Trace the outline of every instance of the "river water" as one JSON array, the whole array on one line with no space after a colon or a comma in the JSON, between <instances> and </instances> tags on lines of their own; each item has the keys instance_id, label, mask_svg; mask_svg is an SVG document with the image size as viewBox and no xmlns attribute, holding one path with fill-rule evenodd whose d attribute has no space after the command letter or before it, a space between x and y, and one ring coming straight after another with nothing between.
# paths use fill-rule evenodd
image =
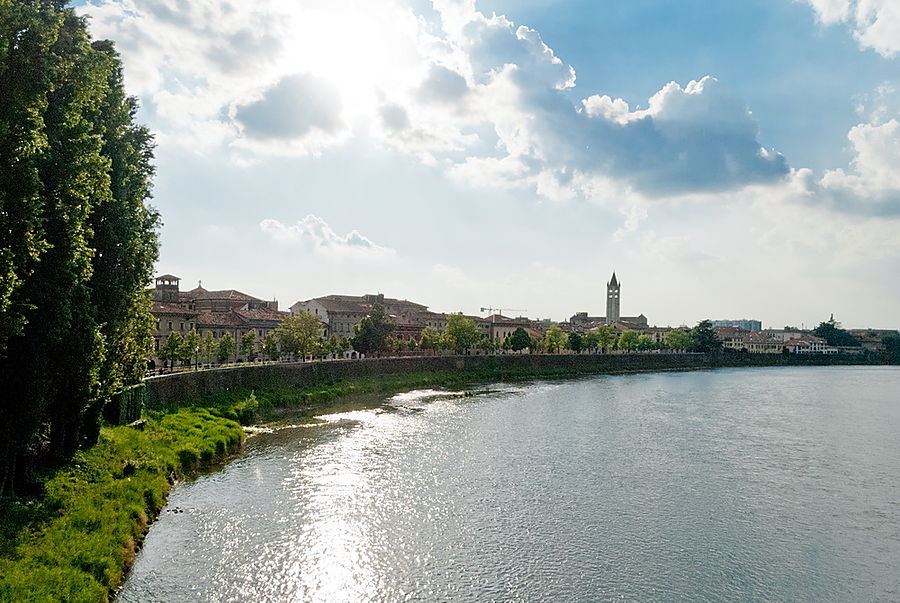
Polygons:
<instances>
[{"instance_id":1,"label":"river water","mask_svg":"<svg viewBox=\"0 0 900 603\"><path fill-rule=\"evenodd\" d=\"M745 369L597 377L570 381L486 386L478 396L454 397L439 391L417 391L390 397L383 407L329 416L326 425L290 428L250 438L244 455L219 471L174 488L165 511L151 529L119 601L685 601L689 600L900 601L900 368L877 367Z\"/></svg>"}]
</instances>

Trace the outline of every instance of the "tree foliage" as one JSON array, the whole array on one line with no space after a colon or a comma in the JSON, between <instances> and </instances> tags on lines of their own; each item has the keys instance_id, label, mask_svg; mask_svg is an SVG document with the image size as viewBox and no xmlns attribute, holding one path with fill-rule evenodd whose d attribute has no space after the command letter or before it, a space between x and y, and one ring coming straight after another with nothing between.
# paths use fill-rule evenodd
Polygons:
<instances>
[{"instance_id":1,"label":"tree foliage","mask_svg":"<svg viewBox=\"0 0 900 603\"><path fill-rule=\"evenodd\" d=\"M679 329L673 329L665 333L664 342L667 348L674 350L686 350L691 349L693 344L691 336L689 332Z\"/></svg>"},{"instance_id":2,"label":"tree foliage","mask_svg":"<svg viewBox=\"0 0 900 603\"><path fill-rule=\"evenodd\" d=\"M185 362L195 362L199 359L201 352L201 339L197 332L192 329L184 336L181 348L179 354L179 359Z\"/></svg>"},{"instance_id":3,"label":"tree foliage","mask_svg":"<svg viewBox=\"0 0 900 603\"><path fill-rule=\"evenodd\" d=\"M308 355L314 355L318 350L322 333L322 324L317 315L307 310L302 310L297 314L286 318L279 326L276 332L281 351L286 354L295 355L305 359Z\"/></svg>"},{"instance_id":4,"label":"tree foliage","mask_svg":"<svg viewBox=\"0 0 900 603\"><path fill-rule=\"evenodd\" d=\"M354 336L351 340L352 348L360 353L368 355L388 351L390 346L389 340L395 328L393 323L387 315L382 305L374 304L370 312L354 327Z\"/></svg>"},{"instance_id":5,"label":"tree foliage","mask_svg":"<svg viewBox=\"0 0 900 603\"><path fill-rule=\"evenodd\" d=\"M171 332L164 343L160 348L158 352L159 358L170 367L174 366L174 362L180 358L183 345L183 338L179 332Z\"/></svg>"},{"instance_id":6,"label":"tree foliage","mask_svg":"<svg viewBox=\"0 0 900 603\"><path fill-rule=\"evenodd\" d=\"M234 338L230 332L225 332L223 336L219 338L216 347L216 358L219 363L225 363L232 359L236 354L236 343Z\"/></svg>"},{"instance_id":7,"label":"tree foliage","mask_svg":"<svg viewBox=\"0 0 900 603\"><path fill-rule=\"evenodd\" d=\"M520 351L530 347L531 345L531 339L526 330L519 326L512 334L510 337L510 348L514 351Z\"/></svg>"},{"instance_id":8,"label":"tree foliage","mask_svg":"<svg viewBox=\"0 0 900 603\"><path fill-rule=\"evenodd\" d=\"M690 330L691 344L690 351L705 353L712 353L720 351L722 347L722 343L714 332L711 321L707 320L703 320Z\"/></svg>"},{"instance_id":9,"label":"tree foliage","mask_svg":"<svg viewBox=\"0 0 900 603\"><path fill-rule=\"evenodd\" d=\"M611 328L607 325L603 325L586 334L584 344L589 349L596 349L605 352L612 348L617 338Z\"/></svg>"},{"instance_id":10,"label":"tree foliage","mask_svg":"<svg viewBox=\"0 0 900 603\"><path fill-rule=\"evenodd\" d=\"M262 353L266 356L268 360L274 360L278 359L279 353L278 340L275 334L271 332L268 332L260 343Z\"/></svg>"},{"instance_id":11,"label":"tree foliage","mask_svg":"<svg viewBox=\"0 0 900 603\"><path fill-rule=\"evenodd\" d=\"M243 359L249 361L255 360L257 350L255 333L252 330L242 334L239 346L240 350L240 354Z\"/></svg>"},{"instance_id":12,"label":"tree foliage","mask_svg":"<svg viewBox=\"0 0 900 603\"><path fill-rule=\"evenodd\" d=\"M639 336L637 332L629 329L626 329L621 332L616 342L616 347L621 350L630 351L638 349L639 343Z\"/></svg>"},{"instance_id":13,"label":"tree foliage","mask_svg":"<svg viewBox=\"0 0 900 603\"><path fill-rule=\"evenodd\" d=\"M420 336L419 345L419 349L431 350L434 354L440 349L444 349L444 339L442 335L435 326L429 325L424 328Z\"/></svg>"},{"instance_id":14,"label":"tree foliage","mask_svg":"<svg viewBox=\"0 0 900 603\"><path fill-rule=\"evenodd\" d=\"M554 324L546 332L544 336L544 349L551 353L557 353L565 347L568 339L565 333L561 330L559 326Z\"/></svg>"},{"instance_id":15,"label":"tree foliage","mask_svg":"<svg viewBox=\"0 0 900 603\"><path fill-rule=\"evenodd\" d=\"M211 363L216 354L217 346L213 333L208 331L204 336L200 344L201 354L206 363Z\"/></svg>"},{"instance_id":16,"label":"tree foliage","mask_svg":"<svg viewBox=\"0 0 900 603\"><path fill-rule=\"evenodd\" d=\"M642 333L638 338L637 349L644 351L656 349L658 348L656 341L648 335Z\"/></svg>"},{"instance_id":17,"label":"tree foliage","mask_svg":"<svg viewBox=\"0 0 900 603\"><path fill-rule=\"evenodd\" d=\"M812 331L815 335L826 340L829 345L836 346L859 346L860 342L855 337L845 330L841 328L841 324L834 319L833 314L829 320L821 323Z\"/></svg>"},{"instance_id":18,"label":"tree foliage","mask_svg":"<svg viewBox=\"0 0 900 603\"><path fill-rule=\"evenodd\" d=\"M567 348L577 353L580 353L584 347L583 337L578 333L573 332L569 334L567 344Z\"/></svg>"},{"instance_id":19,"label":"tree foliage","mask_svg":"<svg viewBox=\"0 0 900 603\"><path fill-rule=\"evenodd\" d=\"M0 495L28 477L39 448L48 447L49 457L59 460L96 441L102 407L123 386L138 382L144 374L152 324L147 288L157 254L157 213L146 204L151 192L152 138L146 129L133 124L136 102L123 94L121 64L110 42L90 42L84 20L65 7L66 2L0 0L0 387L5 393L0 405Z\"/></svg>"},{"instance_id":20,"label":"tree foliage","mask_svg":"<svg viewBox=\"0 0 900 603\"><path fill-rule=\"evenodd\" d=\"M482 336L482 334L477 325L470 319L459 313L448 315L447 323L444 334L445 335L448 347L458 354L465 353L466 350L477 345Z\"/></svg>"},{"instance_id":21,"label":"tree foliage","mask_svg":"<svg viewBox=\"0 0 900 603\"><path fill-rule=\"evenodd\" d=\"M885 348L889 362L893 364L900 364L900 336L887 336L882 339L882 342Z\"/></svg>"}]
</instances>

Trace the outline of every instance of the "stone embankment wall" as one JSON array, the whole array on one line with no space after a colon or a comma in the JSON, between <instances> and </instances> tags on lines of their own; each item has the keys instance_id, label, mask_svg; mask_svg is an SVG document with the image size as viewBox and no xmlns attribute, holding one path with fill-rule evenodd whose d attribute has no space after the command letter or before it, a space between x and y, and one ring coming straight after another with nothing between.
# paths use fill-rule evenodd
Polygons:
<instances>
[{"instance_id":1,"label":"stone embankment wall","mask_svg":"<svg viewBox=\"0 0 900 603\"><path fill-rule=\"evenodd\" d=\"M853 363L832 356L820 358L754 354L731 354L724 356L711 356L703 354L651 353L620 354L456 356L385 358L261 365L177 373L147 379L147 407L155 408L181 404L187 401L200 401L207 397L226 392L291 388L309 389L346 380L374 378L385 375L428 372L461 371L470 372L479 378L532 377L694 369L733 366L763 366Z\"/></svg>"}]
</instances>

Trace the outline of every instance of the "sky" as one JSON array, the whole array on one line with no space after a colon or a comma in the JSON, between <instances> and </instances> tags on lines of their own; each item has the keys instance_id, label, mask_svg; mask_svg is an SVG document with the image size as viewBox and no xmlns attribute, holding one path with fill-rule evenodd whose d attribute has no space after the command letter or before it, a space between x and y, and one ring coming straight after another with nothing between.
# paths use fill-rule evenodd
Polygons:
<instances>
[{"instance_id":1,"label":"sky","mask_svg":"<svg viewBox=\"0 0 900 603\"><path fill-rule=\"evenodd\" d=\"M813 326L833 315L846 327L899 328L900 322L900 4L893 0L371 0L81 0L73 5L88 18L93 37L114 39L124 62L126 90L141 103L137 119L154 131L157 146L154 203L163 217L158 272L182 277L182 288L235 289L287 305L322 295L379 293L424 304L437 311L478 314L481 307L503 308L505 314L564 320L578 311L604 315L606 284L614 270L622 286L622 315L644 314L656 326L692 325L703 319L754 318L769 326Z\"/></svg>"}]
</instances>

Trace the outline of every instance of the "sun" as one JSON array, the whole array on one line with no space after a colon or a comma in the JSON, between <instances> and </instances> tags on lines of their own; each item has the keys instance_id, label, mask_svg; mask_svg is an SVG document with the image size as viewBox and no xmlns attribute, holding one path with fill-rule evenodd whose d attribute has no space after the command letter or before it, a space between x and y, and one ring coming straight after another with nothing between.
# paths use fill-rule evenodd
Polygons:
<instances>
[{"instance_id":1,"label":"sun","mask_svg":"<svg viewBox=\"0 0 900 603\"><path fill-rule=\"evenodd\" d=\"M361 114L372 114L385 99L410 88L424 70L417 46L418 23L408 11L390 3L351 3L334 2L330 4L296 9L283 29L281 70L312 73L330 82L340 95L346 116L352 118Z\"/></svg>"}]
</instances>

